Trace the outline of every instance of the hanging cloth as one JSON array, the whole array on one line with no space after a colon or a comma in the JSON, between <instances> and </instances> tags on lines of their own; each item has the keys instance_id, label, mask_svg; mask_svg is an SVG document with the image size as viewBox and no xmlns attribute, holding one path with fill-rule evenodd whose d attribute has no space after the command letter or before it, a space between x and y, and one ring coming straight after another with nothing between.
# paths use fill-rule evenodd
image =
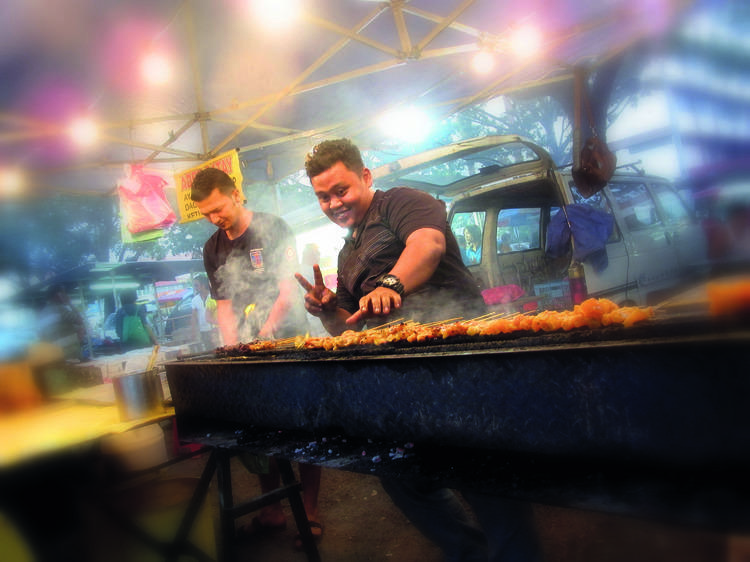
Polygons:
<instances>
[{"instance_id":1,"label":"hanging cloth","mask_svg":"<svg viewBox=\"0 0 750 562\"><path fill-rule=\"evenodd\" d=\"M545 252L551 257L556 258L564 256L567 252L571 241L571 229L573 241L573 260L581 262L586 261L591 264L595 271L600 272L607 268L608 262L606 250L606 244L614 229L614 219L611 215L585 204L570 204L552 216L548 227Z\"/></svg>"}]
</instances>

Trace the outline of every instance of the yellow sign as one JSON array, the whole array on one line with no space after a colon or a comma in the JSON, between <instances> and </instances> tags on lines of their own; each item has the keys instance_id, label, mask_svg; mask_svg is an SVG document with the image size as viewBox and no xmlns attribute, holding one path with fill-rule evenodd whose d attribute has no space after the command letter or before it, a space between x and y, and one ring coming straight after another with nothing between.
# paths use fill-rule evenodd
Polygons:
<instances>
[{"instance_id":1,"label":"yellow sign","mask_svg":"<svg viewBox=\"0 0 750 562\"><path fill-rule=\"evenodd\" d=\"M200 170L211 167L220 169L227 173L233 179L235 184L243 197L242 186L243 179L237 150L230 150L196 167L175 174L175 182L177 198L181 219L180 222L185 223L203 218L190 196L192 182L195 176Z\"/></svg>"}]
</instances>

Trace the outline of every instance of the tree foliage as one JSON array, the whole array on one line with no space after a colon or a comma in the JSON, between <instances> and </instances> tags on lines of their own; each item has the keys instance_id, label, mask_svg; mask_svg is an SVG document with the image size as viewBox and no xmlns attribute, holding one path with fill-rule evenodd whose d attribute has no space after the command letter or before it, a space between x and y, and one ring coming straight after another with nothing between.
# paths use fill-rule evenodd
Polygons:
<instances>
[{"instance_id":1,"label":"tree foliage","mask_svg":"<svg viewBox=\"0 0 750 562\"><path fill-rule=\"evenodd\" d=\"M64 272L90 260L108 261L109 251L117 237L113 218L115 211L115 200L110 197L57 195L45 199L5 202L2 207L2 223L0 227L0 238L5 241L4 248L5 259L16 271L35 278L42 279Z\"/></svg>"},{"instance_id":2,"label":"tree foliage","mask_svg":"<svg viewBox=\"0 0 750 562\"><path fill-rule=\"evenodd\" d=\"M520 135L528 138L548 151L555 162L561 165L570 161L572 142L572 125L565 112L558 102L549 96L543 96L536 99L517 101L509 97L502 98L502 113L492 109L498 104L490 102L468 108L449 119L449 126L453 131L454 142L462 139L488 135Z\"/></svg>"}]
</instances>

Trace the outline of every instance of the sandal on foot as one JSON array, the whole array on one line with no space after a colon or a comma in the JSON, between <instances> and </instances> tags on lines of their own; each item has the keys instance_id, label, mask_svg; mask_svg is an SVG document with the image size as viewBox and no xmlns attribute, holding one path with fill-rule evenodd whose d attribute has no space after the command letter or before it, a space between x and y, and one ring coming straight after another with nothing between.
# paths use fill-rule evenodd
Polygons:
<instances>
[{"instance_id":1,"label":"sandal on foot","mask_svg":"<svg viewBox=\"0 0 750 562\"><path fill-rule=\"evenodd\" d=\"M309 524L315 543L318 544L321 542L323 534L323 525L316 521L309 521ZM296 550L303 550L304 548L302 541L301 535L298 533L295 537L294 541Z\"/></svg>"},{"instance_id":2,"label":"sandal on foot","mask_svg":"<svg viewBox=\"0 0 750 562\"><path fill-rule=\"evenodd\" d=\"M240 538L254 538L271 536L287 529L286 521L280 525L270 525L264 524L257 516L252 518L250 523L239 527L237 533Z\"/></svg>"}]
</instances>

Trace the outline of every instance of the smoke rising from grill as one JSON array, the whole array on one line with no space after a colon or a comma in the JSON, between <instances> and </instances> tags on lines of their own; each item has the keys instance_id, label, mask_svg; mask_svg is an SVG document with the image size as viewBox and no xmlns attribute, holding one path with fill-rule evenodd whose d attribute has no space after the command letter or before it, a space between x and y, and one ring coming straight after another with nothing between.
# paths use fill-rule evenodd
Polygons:
<instances>
[{"instance_id":1,"label":"smoke rising from grill","mask_svg":"<svg viewBox=\"0 0 750 562\"><path fill-rule=\"evenodd\" d=\"M239 323L238 334L240 341L250 341L257 338L259 332L273 304L278 296L278 286L272 282L261 283L253 277L264 274L264 269L254 269L249 266L247 258L243 256L231 255L223 266L219 267L216 273L217 278L224 289L224 296L233 301L233 307Z\"/></svg>"}]
</instances>

